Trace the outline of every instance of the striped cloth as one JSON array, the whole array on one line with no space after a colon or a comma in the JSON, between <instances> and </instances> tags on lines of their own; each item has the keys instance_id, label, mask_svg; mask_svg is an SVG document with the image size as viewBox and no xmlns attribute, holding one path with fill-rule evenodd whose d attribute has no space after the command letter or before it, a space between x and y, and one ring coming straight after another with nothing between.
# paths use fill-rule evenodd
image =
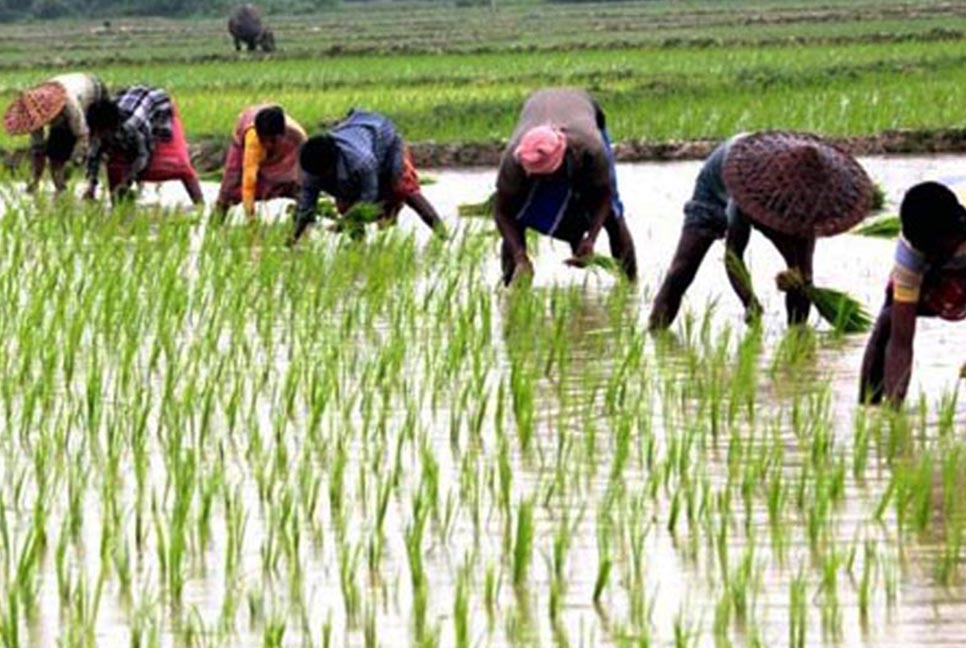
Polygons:
<instances>
[{"instance_id":1,"label":"striped cloth","mask_svg":"<svg viewBox=\"0 0 966 648\"><path fill-rule=\"evenodd\" d=\"M364 111L353 110L346 119L331 130L330 134L338 145L341 155L336 171L337 184L332 196L345 201L376 202L380 197L380 180L384 188L403 168L403 148L401 139L393 122L380 114Z\"/></svg>"},{"instance_id":2,"label":"striped cloth","mask_svg":"<svg viewBox=\"0 0 966 648\"><path fill-rule=\"evenodd\" d=\"M333 183L327 182L320 177L304 171L301 176L301 188L296 214L296 223L314 223L318 196L323 191L336 199L337 203L351 205L360 202L374 203L383 201L388 204L399 203L419 190L418 174L406 147L393 122L380 114L365 111L353 110L344 121L335 126L329 133L335 141L339 151Z\"/></svg>"},{"instance_id":3,"label":"striped cloth","mask_svg":"<svg viewBox=\"0 0 966 648\"><path fill-rule=\"evenodd\" d=\"M155 138L162 141L171 141L173 134L173 105L167 92L162 89L143 86L133 86L120 93L116 100L121 119L121 125L114 134L113 145L132 158L130 169L136 176L149 167ZM92 146L87 163L87 171L88 179L95 183L98 174L101 158L104 152L103 142L98 141Z\"/></svg>"},{"instance_id":4,"label":"striped cloth","mask_svg":"<svg viewBox=\"0 0 966 648\"><path fill-rule=\"evenodd\" d=\"M896 302L915 303L919 302L925 276L933 269L926 256L914 248L904 237L900 236L895 250L895 263L891 277L891 282L893 297ZM957 252L938 269L944 272L957 273L966 269L966 243Z\"/></svg>"}]
</instances>

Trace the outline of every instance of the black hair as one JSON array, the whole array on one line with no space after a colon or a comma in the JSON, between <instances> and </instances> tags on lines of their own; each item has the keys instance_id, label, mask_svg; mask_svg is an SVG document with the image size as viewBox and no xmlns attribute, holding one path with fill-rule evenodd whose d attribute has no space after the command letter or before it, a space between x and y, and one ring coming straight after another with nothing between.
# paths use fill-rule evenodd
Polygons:
<instances>
[{"instance_id":1,"label":"black hair","mask_svg":"<svg viewBox=\"0 0 966 648\"><path fill-rule=\"evenodd\" d=\"M279 106L270 106L261 110L256 114L254 122L255 129L259 137L268 137L282 135L285 131L286 124L284 111Z\"/></svg>"},{"instance_id":2,"label":"black hair","mask_svg":"<svg viewBox=\"0 0 966 648\"><path fill-rule=\"evenodd\" d=\"M954 192L944 185L936 182L924 182L909 189L903 198L900 208L900 217L903 236L914 248L925 254L935 254L948 249L950 241L955 242L966 239L966 210L959 202Z\"/></svg>"},{"instance_id":3,"label":"black hair","mask_svg":"<svg viewBox=\"0 0 966 648\"><path fill-rule=\"evenodd\" d=\"M54 162L67 162L70 158L76 145L77 139L67 124L61 124L56 126L51 127L45 146L45 154L47 158Z\"/></svg>"},{"instance_id":4,"label":"black hair","mask_svg":"<svg viewBox=\"0 0 966 648\"><path fill-rule=\"evenodd\" d=\"M592 104L594 108L596 124L599 130L604 131L607 127L606 116L602 108L599 104L596 99L592 99Z\"/></svg>"},{"instance_id":5,"label":"black hair","mask_svg":"<svg viewBox=\"0 0 966 648\"><path fill-rule=\"evenodd\" d=\"M334 177L336 164L338 159L339 151L334 139L329 135L325 134L311 137L301 146L299 158L301 168L308 173L324 178Z\"/></svg>"},{"instance_id":6,"label":"black hair","mask_svg":"<svg viewBox=\"0 0 966 648\"><path fill-rule=\"evenodd\" d=\"M86 112L86 118L88 126L91 131L114 130L120 125L120 112L116 103L109 99L102 99L92 103L88 108Z\"/></svg>"}]
</instances>

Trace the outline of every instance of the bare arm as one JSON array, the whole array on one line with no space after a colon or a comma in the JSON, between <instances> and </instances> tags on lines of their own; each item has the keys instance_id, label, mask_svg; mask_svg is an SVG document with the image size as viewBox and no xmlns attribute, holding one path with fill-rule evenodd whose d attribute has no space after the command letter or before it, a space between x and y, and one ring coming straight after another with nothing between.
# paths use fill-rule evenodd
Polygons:
<instances>
[{"instance_id":1,"label":"bare arm","mask_svg":"<svg viewBox=\"0 0 966 648\"><path fill-rule=\"evenodd\" d=\"M887 400L895 405L901 404L905 398L910 380L913 357L913 344L916 326L917 304L910 302L894 302L891 308L891 329L885 352L884 379L884 395Z\"/></svg>"},{"instance_id":2,"label":"bare arm","mask_svg":"<svg viewBox=\"0 0 966 648\"><path fill-rule=\"evenodd\" d=\"M32 178L27 191L33 191L39 183L46 165L44 130L41 128L31 133L31 142L30 147L32 166Z\"/></svg>"},{"instance_id":3,"label":"bare arm","mask_svg":"<svg viewBox=\"0 0 966 648\"><path fill-rule=\"evenodd\" d=\"M891 326L891 305L884 305L878 316L864 353L860 376L859 402L865 404L879 404L883 396L883 382L886 347L889 341Z\"/></svg>"},{"instance_id":4,"label":"bare arm","mask_svg":"<svg viewBox=\"0 0 966 648\"><path fill-rule=\"evenodd\" d=\"M512 200L503 192L498 192L494 206L494 219L499 232L510 249L515 262L528 261L523 230L512 221Z\"/></svg>"},{"instance_id":5,"label":"bare arm","mask_svg":"<svg viewBox=\"0 0 966 648\"><path fill-rule=\"evenodd\" d=\"M425 197L422 193L417 193L408 197L405 202L409 207L413 209L426 225L430 227L434 232L441 236L446 236L446 229L441 219L433 206Z\"/></svg>"},{"instance_id":6,"label":"bare arm","mask_svg":"<svg viewBox=\"0 0 966 648\"><path fill-rule=\"evenodd\" d=\"M86 174L88 183L88 187L85 193L85 197L92 200L96 194L96 187L97 187L103 148L103 144L100 139L93 141L87 155L86 168Z\"/></svg>"},{"instance_id":7,"label":"bare arm","mask_svg":"<svg viewBox=\"0 0 966 648\"><path fill-rule=\"evenodd\" d=\"M607 218L610 214L613 207L609 187L600 191L600 197L593 211L593 217L589 228L579 246L577 252L577 257L583 257L592 255L597 238Z\"/></svg>"},{"instance_id":8,"label":"bare arm","mask_svg":"<svg viewBox=\"0 0 966 648\"><path fill-rule=\"evenodd\" d=\"M293 233L289 241L289 245L294 245L301 237L309 226L315 222L318 199L321 192L321 186L317 178L307 173L303 173L300 192L295 215L295 221Z\"/></svg>"},{"instance_id":9,"label":"bare arm","mask_svg":"<svg viewBox=\"0 0 966 648\"><path fill-rule=\"evenodd\" d=\"M151 149L147 134L143 131L139 129L133 129L131 133L134 139L136 146L136 156L130 166L129 174L122 183L122 186L132 184L149 165L151 158Z\"/></svg>"},{"instance_id":10,"label":"bare arm","mask_svg":"<svg viewBox=\"0 0 966 648\"><path fill-rule=\"evenodd\" d=\"M785 261L788 269L797 271L808 285L812 282L815 239L804 238L786 235L770 230L762 228L762 233L774 244ZM796 288L787 291L785 299L787 318L789 325L797 324L806 322L810 311L811 303L803 291Z\"/></svg>"}]
</instances>

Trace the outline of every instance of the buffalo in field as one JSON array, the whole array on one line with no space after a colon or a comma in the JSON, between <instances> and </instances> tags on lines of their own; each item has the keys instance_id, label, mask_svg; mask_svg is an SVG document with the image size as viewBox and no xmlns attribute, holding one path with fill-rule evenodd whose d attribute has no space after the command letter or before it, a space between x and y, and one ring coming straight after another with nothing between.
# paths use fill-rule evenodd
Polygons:
<instances>
[{"instance_id":1,"label":"buffalo in field","mask_svg":"<svg viewBox=\"0 0 966 648\"><path fill-rule=\"evenodd\" d=\"M248 51L254 51L258 46L265 52L273 52L275 48L275 39L272 31L264 26L259 8L251 4L245 4L238 7L233 11L228 23L228 29L233 38L236 51L240 51L243 41L247 46Z\"/></svg>"}]
</instances>

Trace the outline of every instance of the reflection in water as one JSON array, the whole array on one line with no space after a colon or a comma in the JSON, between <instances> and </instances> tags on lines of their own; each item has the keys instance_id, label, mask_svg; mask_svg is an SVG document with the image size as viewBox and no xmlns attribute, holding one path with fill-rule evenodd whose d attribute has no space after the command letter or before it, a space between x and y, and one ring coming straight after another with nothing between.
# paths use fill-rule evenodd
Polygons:
<instances>
[{"instance_id":1,"label":"reflection in water","mask_svg":"<svg viewBox=\"0 0 966 648\"><path fill-rule=\"evenodd\" d=\"M960 645L966 636L966 597L962 587L966 451L960 438L966 409L952 396L963 351L961 326L923 321L914 374L927 405L911 419L888 419L853 404L864 339L784 326L781 293L764 289L765 317L760 328L747 328L724 276L720 245L697 277L676 330L653 337L643 330L647 308L681 227L681 210L700 162L619 167L642 270L642 286L563 266L566 251L544 240L535 258L536 284L528 291L500 291L497 246L489 223L468 224L449 247L416 246L376 236L332 267L337 245L324 234L292 255L280 247L285 225L260 231L190 225L190 241L165 227L153 232L155 247L180 236L148 270L129 266L112 291L139 325L135 359L106 355L83 339L82 388L66 394L57 434L89 424L69 448L84 461L50 485L52 520L48 555L41 563L40 620L30 634L37 645L54 645L65 607L80 615L96 589L102 550L118 575L132 564L130 592L107 576L95 636L105 645L134 633L134 618L166 645L265 645L284 622L286 643L349 645L456 644L460 618L472 645L799 645ZM842 235L817 246L816 281L849 291L875 311L891 261L891 243ZM46 422L26 426L7 450L0 494L16 540L32 522L31 494L35 444L52 436ZM426 194L453 223L456 205L489 195L492 172L442 172ZM893 200L925 175L953 172L961 160L867 160ZM35 368L51 365L42 354L7 346L0 358L10 377L24 372L3 403L30 403ZM762 287L784 265L770 247L753 237L749 266ZM91 286L70 275L71 291L34 295L32 303L76 306L69 294L88 295ZM191 528L185 554L159 543L180 525ZM111 251L150 255L152 242L133 235ZM56 543L74 523L78 539L64 550L70 567L58 569ZM183 587L180 610L151 600L173 586ZM95 369L103 372L103 392L123 396L100 412ZM116 319L103 294L94 292L89 312ZM424 245L428 235L410 213L400 225ZM172 560L185 560L186 583L160 572ZM102 497L101 474L123 484L116 499ZM16 251L5 237L3 277L13 276ZM175 334L156 323L167 318L159 303L177 312ZM226 291L230 315L219 315L210 297ZM11 319L10 336L29 323L29 307ZM173 514L187 491L187 518ZM456 253L464 273L446 272ZM146 202L169 201L167 186ZM290 308L305 293L312 307ZM266 208L280 215L284 201Z\"/></svg>"}]
</instances>

